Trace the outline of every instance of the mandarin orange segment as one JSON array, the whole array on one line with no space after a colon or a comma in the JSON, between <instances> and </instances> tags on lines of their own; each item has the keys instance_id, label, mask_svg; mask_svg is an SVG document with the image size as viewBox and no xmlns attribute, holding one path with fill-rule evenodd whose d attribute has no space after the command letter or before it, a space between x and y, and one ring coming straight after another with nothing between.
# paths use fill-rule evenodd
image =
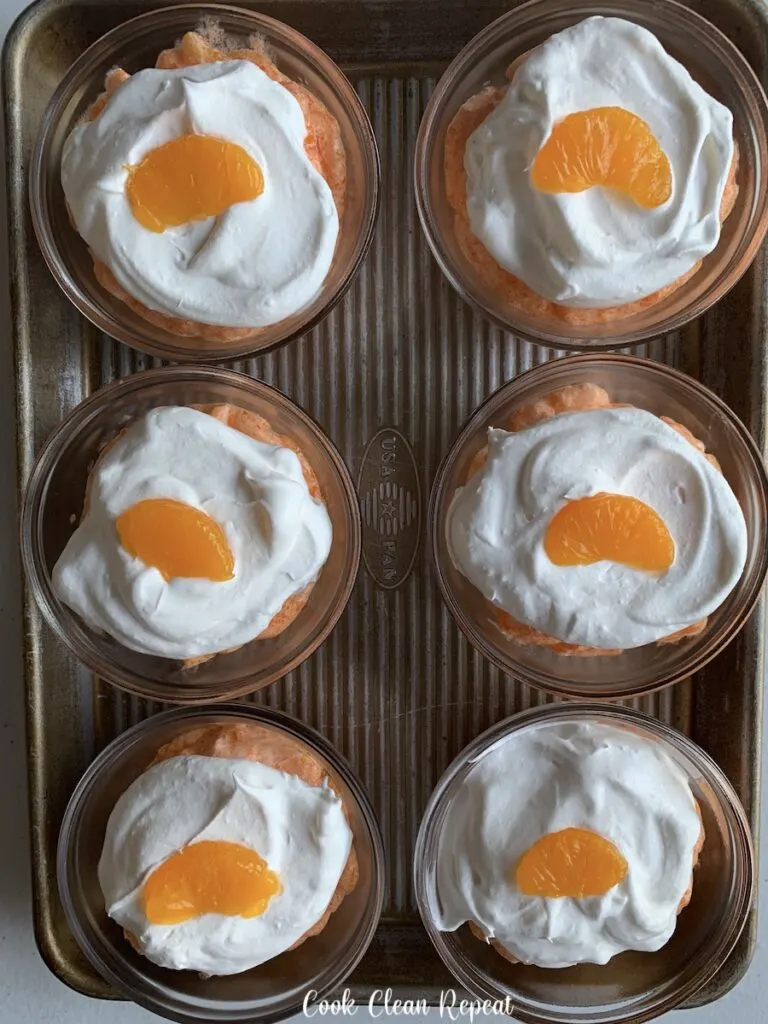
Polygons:
<instances>
[{"instance_id":1,"label":"mandarin orange segment","mask_svg":"<svg viewBox=\"0 0 768 1024\"><path fill-rule=\"evenodd\" d=\"M147 918L152 924L174 925L207 913L253 918L264 913L273 897L281 891L280 880L258 853L235 842L204 840L182 848L165 861L150 874L142 888L142 905Z\"/></svg>"},{"instance_id":2,"label":"mandarin orange segment","mask_svg":"<svg viewBox=\"0 0 768 1024\"><path fill-rule=\"evenodd\" d=\"M239 145L210 136L187 133L150 151L141 162L129 168L126 190L134 217L145 227L156 233L189 222L219 215L234 204L256 199L264 191L264 177L258 163Z\"/></svg>"},{"instance_id":3,"label":"mandarin orange segment","mask_svg":"<svg viewBox=\"0 0 768 1024\"><path fill-rule=\"evenodd\" d=\"M672 565L675 555L675 544L663 520L653 508L636 498L617 494L600 493L592 496L567 502L551 519L544 538L544 550L551 561L558 566L587 565L606 560L646 572L664 572Z\"/></svg>"},{"instance_id":4,"label":"mandarin orange segment","mask_svg":"<svg viewBox=\"0 0 768 1024\"><path fill-rule=\"evenodd\" d=\"M579 828L567 828L541 837L521 857L516 867L514 877L518 889L525 895L553 898L569 897L578 899L602 895L626 878L628 870L627 861L613 843L593 831Z\"/></svg>"},{"instance_id":5,"label":"mandarin orange segment","mask_svg":"<svg viewBox=\"0 0 768 1024\"><path fill-rule=\"evenodd\" d=\"M234 576L234 559L222 527L203 511L178 501L163 498L142 500L129 508L116 519L116 526L121 544L130 555L159 570L166 581L179 577L204 578L217 582L226 581Z\"/></svg>"},{"instance_id":6,"label":"mandarin orange segment","mask_svg":"<svg viewBox=\"0 0 768 1024\"><path fill-rule=\"evenodd\" d=\"M656 208L667 202L672 192L672 173L670 163L646 121L621 107L599 107L571 114L555 124L551 133L534 160L531 172L532 183L538 190L549 193L577 193L598 185L612 187L627 195L643 208Z\"/></svg>"}]
</instances>

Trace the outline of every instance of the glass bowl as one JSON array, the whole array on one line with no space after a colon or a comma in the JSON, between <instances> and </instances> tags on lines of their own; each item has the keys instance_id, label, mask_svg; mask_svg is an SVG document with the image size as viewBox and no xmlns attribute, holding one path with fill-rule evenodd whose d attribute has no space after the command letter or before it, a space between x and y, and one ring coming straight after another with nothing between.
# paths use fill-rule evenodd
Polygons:
<instances>
[{"instance_id":1,"label":"glass bowl","mask_svg":"<svg viewBox=\"0 0 768 1024\"><path fill-rule=\"evenodd\" d=\"M438 583L450 611L471 644L505 672L526 683L550 692L585 699L633 698L681 680L702 668L737 635L758 599L768 567L768 482L759 450L743 424L723 402L697 381L659 362L625 355L583 355L554 360L534 368L501 387L480 406L466 423L438 471L432 491L430 509L432 551ZM709 616L707 628L698 636L670 644L650 644L607 657L562 656L548 648L516 643L499 631L490 605L452 563L445 539L446 514L456 489L465 483L472 459L486 443L487 429L505 424L513 410L560 387L590 382L603 386L615 402L628 403L660 415L666 415L689 428L719 460L725 476L741 505L748 531L747 562L738 583L720 607Z\"/></svg>"},{"instance_id":2,"label":"glass bowl","mask_svg":"<svg viewBox=\"0 0 768 1024\"><path fill-rule=\"evenodd\" d=\"M116 27L90 46L66 73L43 116L31 160L29 188L33 225L45 260L65 294L92 323L116 339L153 356L180 361L233 360L277 345L308 331L322 319L346 292L370 245L379 206L379 160L370 121L350 82L332 60L309 40L292 28L257 12L216 4L192 4L166 7L143 14ZM173 46L186 31L214 23L232 46L246 46L253 35L264 40L282 72L305 85L338 120L347 157L347 188L346 203L333 263L319 295L311 304L290 317L235 342L217 343L198 338L183 338L145 320L97 284L89 251L70 221L59 175L63 144L87 108L103 90L105 74L117 64L130 73L153 66L160 51Z\"/></svg>"},{"instance_id":3,"label":"glass bowl","mask_svg":"<svg viewBox=\"0 0 768 1024\"><path fill-rule=\"evenodd\" d=\"M118 737L102 751L80 780L69 802L60 831L57 862L59 891L68 924L91 965L121 993L149 1010L178 1022L225 1021L268 1022L282 1020L300 1011L308 990L315 990L318 1000L341 985L364 955L377 927L384 899L385 860L382 837L369 799L347 764L324 738L290 717L270 709L231 704L211 709L175 709L141 722ZM189 729L203 726L256 721L301 741L323 764L349 815L360 872L357 887L343 900L319 938L313 938L261 966L241 974L207 978L190 971L172 971L157 966L134 951L115 922L108 918L96 873L108 819L119 796L150 764L159 748Z\"/></svg>"},{"instance_id":4,"label":"glass bowl","mask_svg":"<svg viewBox=\"0 0 768 1024\"><path fill-rule=\"evenodd\" d=\"M51 436L38 457L28 483L21 516L22 557L31 589L50 627L81 661L104 679L142 697L174 703L192 703L238 697L258 689L285 675L311 654L329 635L346 605L357 575L361 545L361 524L357 496L347 468L331 442L311 418L276 389L232 370L192 366L161 368L139 373L104 387L76 407ZM53 593L51 578L53 567L81 517L88 475L101 449L129 424L157 406L230 403L264 416L278 432L291 437L302 450L316 474L332 522L333 538L330 555L304 609L278 637L252 642L230 653L224 653L192 669L183 669L182 662L134 652L108 636L91 629Z\"/></svg>"},{"instance_id":5,"label":"glass bowl","mask_svg":"<svg viewBox=\"0 0 768 1024\"><path fill-rule=\"evenodd\" d=\"M429 800L417 838L414 861L414 890L424 925L440 957L459 982L477 999L510 1000L515 1020L550 1024L639 1024L672 1009L700 989L725 962L745 926L755 895L755 857L748 821L731 784L713 760L690 739L670 727L639 712L607 705L581 704L554 704L526 711L497 724L474 741L448 767ZM502 738L546 724L587 720L627 728L659 744L686 775L701 811L706 837L694 878L691 902L681 913L672 939L658 952L627 952L614 957L606 966L582 965L565 969L549 969L509 963L490 947L472 937L466 924L454 933L442 932L435 925L437 898L435 868L439 837L448 807L473 766Z\"/></svg>"},{"instance_id":6,"label":"glass bowl","mask_svg":"<svg viewBox=\"0 0 768 1024\"><path fill-rule=\"evenodd\" d=\"M711 307L737 282L753 260L768 228L768 103L756 75L732 42L691 8L669 0L651 4L641 0L614 0L605 3L564 0L530 0L499 18L471 40L441 78L431 98L420 127L415 156L416 200L423 229L438 264L459 294L500 327L526 339L555 348L599 350L637 343L651 336L676 329ZM501 299L462 254L455 238L453 212L446 197L443 165L446 131L459 107L488 84L503 85L508 65L558 31L594 15L621 17L647 28L710 94L730 108L734 117L734 137L739 148L738 197L734 208L725 222L717 248L705 258L699 270L677 290L645 310L609 323L577 327L551 318L529 316Z\"/></svg>"}]
</instances>

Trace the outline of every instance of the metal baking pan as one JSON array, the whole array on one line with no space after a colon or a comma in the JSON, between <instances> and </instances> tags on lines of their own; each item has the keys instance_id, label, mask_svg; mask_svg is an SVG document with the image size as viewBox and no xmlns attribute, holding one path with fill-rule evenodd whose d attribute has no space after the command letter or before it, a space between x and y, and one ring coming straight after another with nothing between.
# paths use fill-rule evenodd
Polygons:
<instances>
[{"instance_id":1,"label":"metal baking pan","mask_svg":"<svg viewBox=\"0 0 768 1024\"><path fill-rule=\"evenodd\" d=\"M390 895L374 943L351 980L352 995L362 999L389 986L394 997L435 999L450 979L420 926L411 888L411 857L419 821L430 792L446 765L468 741L500 718L548 699L501 674L470 649L443 606L430 574L424 505L437 467L464 419L490 391L520 371L553 356L490 327L456 296L432 260L418 225L412 186L413 144L426 101L442 68L476 32L511 6L506 0L263 0L257 7L303 31L346 68L371 116L382 155L383 208L373 248L349 295L319 328L275 353L235 365L281 388L319 420L338 444L358 483L364 518L364 565L346 613L328 642L303 667L253 698L298 716L324 733L348 758L373 798L388 848ZM104 31L159 2L114 4L106 0L40 0L23 14L8 37L3 60L9 163L10 231L18 386L18 437L21 486L44 439L70 409L96 387L147 366L150 361L100 335L61 295L36 248L27 207L26 182L30 152L42 109L70 63ZM74 784L98 750L128 725L160 709L95 680L55 641L26 595L26 679L36 935L44 961L68 985L93 997L115 996L84 960L67 929L55 889L55 847L60 820ZM737 640L697 678L634 704L689 734L719 762L734 783L756 832L759 806L764 628L762 605ZM720 306L681 332L638 349L700 378L730 405L764 447L766 384L766 268L763 255ZM751 0L689 0L736 41L763 81L768 70L768 7ZM697 997L699 1003L719 998L744 974L755 948L755 914L728 963ZM378 496L384 479L406 492L408 513L396 533L387 533Z\"/></svg>"}]
</instances>

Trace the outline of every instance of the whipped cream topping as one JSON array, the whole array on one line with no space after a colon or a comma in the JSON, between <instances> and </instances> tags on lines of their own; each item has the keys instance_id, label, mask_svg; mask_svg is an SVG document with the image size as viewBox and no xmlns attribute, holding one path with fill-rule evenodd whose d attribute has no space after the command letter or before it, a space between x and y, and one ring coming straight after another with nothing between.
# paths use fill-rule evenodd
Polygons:
<instances>
[{"instance_id":1,"label":"whipped cream topping","mask_svg":"<svg viewBox=\"0 0 768 1024\"><path fill-rule=\"evenodd\" d=\"M286 951L320 920L334 894L352 847L352 834L340 799L329 786L311 787L297 777L253 761L191 755L167 759L140 775L117 801L108 822L98 873L109 916L135 937L143 954L160 966L223 976L245 971ZM141 900L141 888L151 872L184 846L205 840L237 843L257 852L280 878L282 890L272 898L263 914L253 918L207 913L175 925L157 925L147 919Z\"/></svg>"},{"instance_id":2,"label":"whipped cream topping","mask_svg":"<svg viewBox=\"0 0 768 1024\"><path fill-rule=\"evenodd\" d=\"M500 265L550 301L574 307L596 308L631 303L674 282L716 247L720 233L720 206L734 153L731 112L706 93L648 30L619 18L592 17L551 37L523 60L498 106L469 138L465 153L468 215L472 231ZM669 160L673 177L671 198L657 209L645 209L613 189L594 187L579 193L548 194L536 189L530 181L531 166L556 123L574 112L607 106L622 107L646 121Z\"/></svg>"},{"instance_id":3,"label":"whipped cream topping","mask_svg":"<svg viewBox=\"0 0 768 1024\"><path fill-rule=\"evenodd\" d=\"M632 648L661 639L708 616L723 602L741 576L747 553L747 527L739 504L724 476L691 444L654 414L637 408L612 408L562 414L518 432L489 429L487 462L453 497L447 516L446 535L450 556L457 569L490 601L520 621L562 641L602 648ZM546 555L543 542L550 520L566 502L604 492L634 497L650 506L662 518L674 541L676 557L664 573L641 571L605 559L590 565L558 566Z\"/></svg>"},{"instance_id":4,"label":"whipped cream topping","mask_svg":"<svg viewBox=\"0 0 768 1024\"><path fill-rule=\"evenodd\" d=\"M97 119L77 125L64 144L61 184L78 232L128 293L151 309L173 317L232 327L255 327L273 324L299 311L317 297L331 264L339 229L338 215L330 188L311 163L304 148L307 127L300 104L290 92L248 61L227 61L170 70L145 69L132 76L118 89ZM218 137L241 146L258 164L264 176L264 192L256 199L234 205L218 216L169 228L160 234L147 229L134 217L126 192L129 166L137 164L152 150L188 132Z\"/></svg>"},{"instance_id":5,"label":"whipped cream topping","mask_svg":"<svg viewBox=\"0 0 768 1024\"><path fill-rule=\"evenodd\" d=\"M185 407L159 407L127 428L99 459L90 477L86 513L53 569L53 591L93 628L106 633L133 650L180 660L218 652L247 643L262 633L287 599L316 579L330 552L333 531L327 509L310 495L298 457L292 450L261 443L200 411ZM234 558L234 578L221 582L183 576L166 580L158 569L148 566L121 546L115 523L117 516L141 500L164 497L201 509L222 527Z\"/></svg>"},{"instance_id":6,"label":"whipped cream topping","mask_svg":"<svg viewBox=\"0 0 768 1024\"><path fill-rule=\"evenodd\" d=\"M686 777L659 746L631 731L594 722L534 725L502 739L473 765L447 810L439 840L436 870L437 901L431 909L439 929L452 932L468 921L476 922L488 938L495 938L521 962L557 969L583 962L606 964L611 957L626 950L658 950L669 940L675 929L679 904L691 884L694 850L701 836L702 824ZM543 836L568 828L589 829L613 843L629 864L626 877L602 896L549 898L522 894L514 881L515 867L524 853Z\"/></svg>"}]
</instances>

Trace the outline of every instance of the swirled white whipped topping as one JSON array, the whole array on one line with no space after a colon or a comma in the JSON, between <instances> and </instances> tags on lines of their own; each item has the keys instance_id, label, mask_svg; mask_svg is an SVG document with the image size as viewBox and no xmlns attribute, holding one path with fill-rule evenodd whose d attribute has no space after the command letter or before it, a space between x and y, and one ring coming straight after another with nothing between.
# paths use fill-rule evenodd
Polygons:
<instances>
[{"instance_id":1,"label":"swirled white whipped topping","mask_svg":"<svg viewBox=\"0 0 768 1024\"><path fill-rule=\"evenodd\" d=\"M104 632L133 650L179 660L219 652L247 643L262 633L287 599L315 580L329 555L332 538L331 521L324 505L312 499L297 455L291 450L262 443L196 409L184 407L161 407L129 426L99 459L90 477L86 512L53 569L53 588L57 595L93 628ZM203 511L223 529L234 561L234 577L223 581L183 576L168 579L157 569L132 556L122 545L116 527L117 517L142 500L166 498Z\"/></svg>"},{"instance_id":2,"label":"swirled white whipped topping","mask_svg":"<svg viewBox=\"0 0 768 1024\"><path fill-rule=\"evenodd\" d=\"M439 929L452 932L468 921L476 922L488 938L495 938L521 962L557 969L583 962L602 964L625 950L657 951L669 940L675 929L679 904L691 884L694 853L703 827L686 777L657 744L627 730L593 722L532 725L501 740L474 764L446 812L439 841L436 871L437 901L432 910ZM541 837L570 828L587 829L612 842L627 862L627 876L601 896L553 898L522 893L515 882L515 865Z\"/></svg>"},{"instance_id":3,"label":"swirled white whipped topping","mask_svg":"<svg viewBox=\"0 0 768 1024\"><path fill-rule=\"evenodd\" d=\"M731 112L705 92L648 30L619 18L592 17L555 35L531 52L519 66L500 104L472 134L466 146L467 212L473 233L501 266L549 301L574 307L598 308L633 302L679 279L717 245L720 233L720 206L734 153ZM648 123L672 167L672 195L661 207L647 210L613 189L594 187L579 193L550 194L536 189L529 178L532 164L556 123L572 113L599 107L621 107Z\"/></svg>"},{"instance_id":4,"label":"swirled white whipped topping","mask_svg":"<svg viewBox=\"0 0 768 1024\"><path fill-rule=\"evenodd\" d=\"M191 755L166 759L139 776L119 798L110 816L97 873L109 916L134 936L143 954L160 966L222 976L245 971L286 951L317 923L328 907L350 854L353 837L340 799L329 786L311 787L297 777L253 761ZM238 844L256 852L279 878L281 889L260 916L248 917L207 912L176 924L156 924L147 917L141 888L153 871L181 849L198 842L222 842Z\"/></svg>"},{"instance_id":5,"label":"swirled white whipped topping","mask_svg":"<svg viewBox=\"0 0 768 1024\"><path fill-rule=\"evenodd\" d=\"M78 232L129 294L151 309L176 318L232 327L255 327L273 324L306 307L318 294L331 265L339 229L339 219L331 190L305 153L306 124L300 104L290 92L249 61L227 61L170 70L146 69L132 76L116 92L97 119L79 124L64 143L61 184ZM143 226L134 216L126 192L130 166L138 165L149 152L189 132L213 136L238 145L259 165L264 177L264 190L256 199L232 205L220 215L155 232Z\"/></svg>"},{"instance_id":6,"label":"swirled white whipped topping","mask_svg":"<svg viewBox=\"0 0 768 1024\"><path fill-rule=\"evenodd\" d=\"M613 408L561 414L517 433L490 429L487 462L453 497L447 516L446 537L453 565L490 601L520 621L558 639L599 648L630 648L656 641L708 616L723 602L741 576L747 553L747 529L741 508L725 477L691 444L654 414L637 408ZM643 501L663 519L675 545L674 562L662 573L645 571L607 560L581 565L556 565L545 552L544 538L551 519L567 502L601 493L624 495Z\"/></svg>"}]
</instances>

